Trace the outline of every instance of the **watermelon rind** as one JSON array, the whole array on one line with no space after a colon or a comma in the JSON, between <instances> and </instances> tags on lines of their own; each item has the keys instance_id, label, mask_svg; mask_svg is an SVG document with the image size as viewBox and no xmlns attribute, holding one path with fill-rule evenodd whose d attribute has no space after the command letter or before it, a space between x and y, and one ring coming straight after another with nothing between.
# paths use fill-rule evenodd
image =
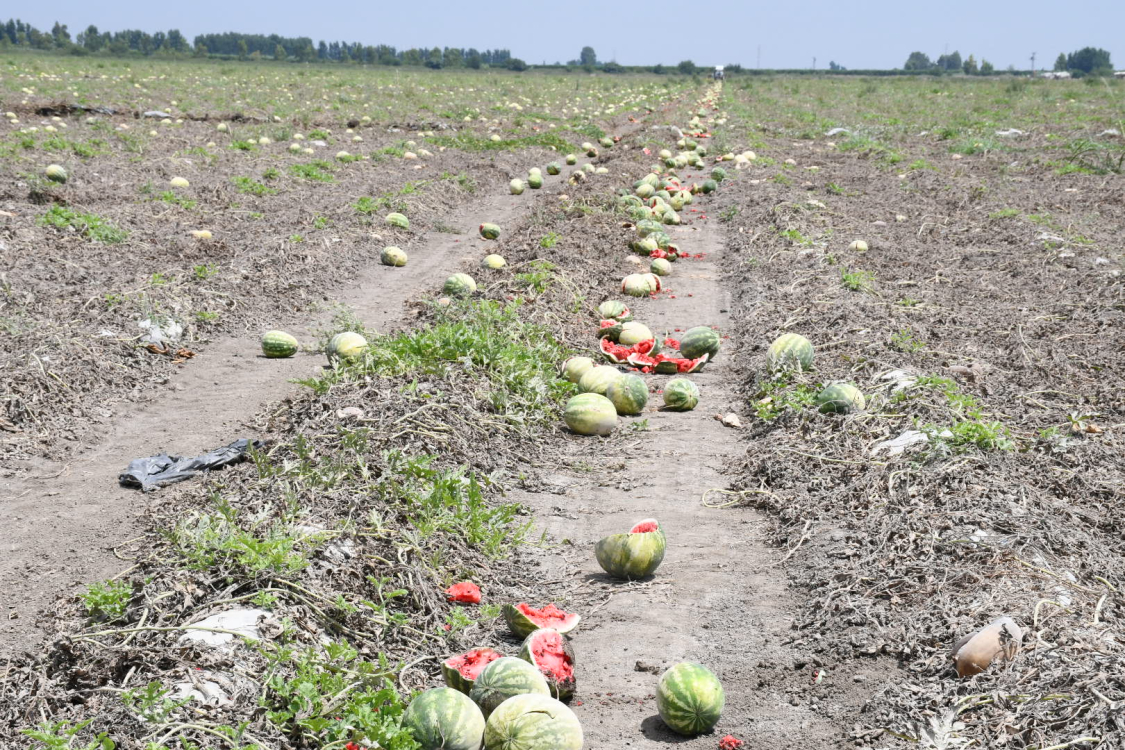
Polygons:
<instances>
[{"instance_id":1,"label":"watermelon rind","mask_svg":"<svg viewBox=\"0 0 1125 750\"><path fill-rule=\"evenodd\" d=\"M522 659L511 657L503 657L487 665L477 677L469 696L477 705L486 718L499 706L508 699L518 695L535 694L550 697L550 690L546 680L537 668Z\"/></svg>"},{"instance_id":2,"label":"watermelon rind","mask_svg":"<svg viewBox=\"0 0 1125 750\"><path fill-rule=\"evenodd\" d=\"M725 695L721 684L712 672L702 665L691 662L682 662L672 667L661 676L656 693L658 713L665 724L675 732L684 736L694 736L708 732L717 724L725 704Z\"/></svg>"},{"instance_id":3,"label":"watermelon rind","mask_svg":"<svg viewBox=\"0 0 1125 750\"><path fill-rule=\"evenodd\" d=\"M599 564L606 573L613 577L628 580L644 578L654 573L663 560L666 550L666 540L664 532L657 523L656 530L647 532L613 534L602 539L595 545L595 556ZM639 523L651 522L655 524L655 519L647 519Z\"/></svg>"},{"instance_id":4,"label":"watermelon rind","mask_svg":"<svg viewBox=\"0 0 1125 750\"><path fill-rule=\"evenodd\" d=\"M276 330L271 330L262 335L261 344L263 355L268 358L285 358L293 356L298 351L299 345L297 339L287 332Z\"/></svg>"},{"instance_id":5,"label":"watermelon rind","mask_svg":"<svg viewBox=\"0 0 1125 750\"><path fill-rule=\"evenodd\" d=\"M582 750L584 741L581 725L573 712L561 702L548 696L532 695L520 695L507 700L495 710L486 723L484 737L484 750Z\"/></svg>"},{"instance_id":6,"label":"watermelon rind","mask_svg":"<svg viewBox=\"0 0 1125 750\"><path fill-rule=\"evenodd\" d=\"M502 615L511 632L518 638L523 638L542 627L522 611L521 607L527 607L526 602L517 604L505 604L502 609ZM540 611L550 609L566 615L565 619L553 618L543 627L549 627L563 634L569 633L577 627L581 619L579 615L571 613L563 613L552 605L548 604L541 608Z\"/></svg>"},{"instance_id":7,"label":"watermelon rind","mask_svg":"<svg viewBox=\"0 0 1125 750\"><path fill-rule=\"evenodd\" d=\"M602 320L615 320L623 323L628 321L632 318L630 309L622 302L618 300L607 300L598 305L598 312Z\"/></svg>"},{"instance_id":8,"label":"watermelon rind","mask_svg":"<svg viewBox=\"0 0 1125 750\"><path fill-rule=\"evenodd\" d=\"M866 406L864 395L857 387L849 383L836 383L826 386L817 396L815 402L822 413L848 414L857 411L862 411Z\"/></svg>"},{"instance_id":9,"label":"watermelon rind","mask_svg":"<svg viewBox=\"0 0 1125 750\"><path fill-rule=\"evenodd\" d=\"M565 701L573 695L577 684L574 675L574 652L568 638L554 629L542 628L534 631L525 638L518 657L538 668L548 683L552 697ZM543 640L545 645L558 646L563 660L570 666L570 674L564 678L560 678L548 666L539 664L537 651L543 646L537 646Z\"/></svg>"},{"instance_id":10,"label":"watermelon rind","mask_svg":"<svg viewBox=\"0 0 1125 750\"><path fill-rule=\"evenodd\" d=\"M475 679L463 675L455 661L471 654L484 655L489 659L488 663L502 657L501 653L489 648L477 648L463 654L456 655L443 661L441 665L442 674L447 686L468 696L475 681Z\"/></svg>"},{"instance_id":11,"label":"watermelon rind","mask_svg":"<svg viewBox=\"0 0 1125 750\"><path fill-rule=\"evenodd\" d=\"M402 715L402 726L410 732L422 750L480 750L485 728L485 717L476 703L463 693L447 687L426 690L412 700Z\"/></svg>"},{"instance_id":12,"label":"watermelon rind","mask_svg":"<svg viewBox=\"0 0 1125 750\"><path fill-rule=\"evenodd\" d=\"M643 379L635 375L623 375L610 383L606 392L606 397L620 415L633 416L641 414L647 402L648 396L648 388Z\"/></svg>"},{"instance_id":13,"label":"watermelon rind","mask_svg":"<svg viewBox=\"0 0 1125 750\"><path fill-rule=\"evenodd\" d=\"M706 326L696 326L685 332L680 340L680 351L683 357L690 359L696 359L701 357L705 354L709 356L709 361L714 360L721 346L721 337L718 332Z\"/></svg>"},{"instance_id":14,"label":"watermelon rind","mask_svg":"<svg viewBox=\"0 0 1125 750\"><path fill-rule=\"evenodd\" d=\"M687 378L675 378L667 383L664 388L663 398L666 409L673 411L688 411L694 409L698 403L700 396L700 392L697 385Z\"/></svg>"}]
</instances>

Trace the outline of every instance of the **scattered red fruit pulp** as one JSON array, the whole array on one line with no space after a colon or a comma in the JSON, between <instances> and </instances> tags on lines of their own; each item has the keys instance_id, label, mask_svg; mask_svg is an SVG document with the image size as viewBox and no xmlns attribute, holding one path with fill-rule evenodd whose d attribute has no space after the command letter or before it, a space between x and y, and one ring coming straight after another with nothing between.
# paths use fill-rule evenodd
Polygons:
<instances>
[{"instance_id":1,"label":"scattered red fruit pulp","mask_svg":"<svg viewBox=\"0 0 1125 750\"><path fill-rule=\"evenodd\" d=\"M471 582L462 582L453 585L445 591L450 601L461 603L478 604L481 602L481 592L479 586Z\"/></svg>"},{"instance_id":2,"label":"scattered red fruit pulp","mask_svg":"<svg viewBox=\"0 0 1125 750\"><path fill-rule=\"evenodd\" d=\"M735 750L740 747L745 743L741 740L736 738L732 735L727 735L720 740L719 745L720 750Z\"/></svg>"}]
</instances>

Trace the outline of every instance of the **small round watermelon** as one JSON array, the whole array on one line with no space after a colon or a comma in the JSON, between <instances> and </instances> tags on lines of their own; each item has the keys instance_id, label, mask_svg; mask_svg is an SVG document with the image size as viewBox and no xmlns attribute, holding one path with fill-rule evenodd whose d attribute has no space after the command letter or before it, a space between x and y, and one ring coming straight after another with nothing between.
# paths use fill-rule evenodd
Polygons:
<instances>
[{"instance_id":1,"label":"small round watermelon","mask_svg":"<svg viewBox=\"0 0 1125 750\"><path fill-rule=\"evenodd\" d=\"M380 258L382 264L387 266L398 267L405 266L408 260L407 254L402 250L395 246L388 246L381 251Z\"/></svg>"},{"instance_id":2,"label":"small round watermelon","mask_svg":"<svg viewBox=\"0 0 1125 750\"><path fill-rule=\"evenodd\" d=\"M582 375L578 382L578 389L581 394L591 393L604 396L610 384L623 375L616 367L605 365L600 365L592 368Z\"/></svg>"},{"instance_id":3,"label":"small round watermelon","mask_svg":"<svg viewBox=\"0 0 1125 750\"><path fill-rule=\"evenodd\" d=\"M485 718L480 708L465 694L450 688L435 688L424 692L413 699L402 715L402 726L410 731L422 750L480 750L485 727Z\"/></svg>"},{"instance_id":4,"label":"small round watermelon","mask_svg":"<svg viewBox=\"0 0 1125 750\"><path fill-rule=\"evenodd\" d=\"M368 346L368 342L360 333L346 331L337 334L330 339L326 351L330 361L341 360L347 362L359 359Z\"/></svg>"},{"instance_id":5,"label":"small round watermelon","mask_svg":"<svg viewBox=\"0 0 1125 750\"><path fill-rule=\"evenodd\" d=\"M643 578L653 574L662 562L666 549L666 538L656 519L646 519L635 524L629 533L610 535L600 540L595 547L595 556L600 566L611 576L628 580Z\"/></svg>"},{"instance_id":6,"label":"small round watermelon","mask_svg":"<svg viewBox=\"0 0 1125 750\"><path fill-rule=\"evenodd\" d=\"M542 673L548 684L552 697L566 701L573 695L576 684L574 666L574 652L567 637L550 628L542 628L534 631L524 640L518 657L533 665Z\"/></svg>"},{"instance_id":7,"label":"small round watermelon","mask_svg":"<svg viewBox=\"0 0 1125 750\"><path fill-rule=\"evenodd\" d=\"M536 667L521 659L513 657L503 657L488 664L477 676L469 696L480 708L486 718L501 704L514 696L528 694L536 694L549 697L550 690L545 678Z\"/></svg>"},{"instance_id":8,"label":"small round watermelon","mask_svg":"<svg viewBox=\"0 0 1125 750\"><path fill-rule=\"evenodd\" d=\"M576 164L577 160L577 156L574 154L567 154L564 160L566 164L572 166Z\"/></svg>"},{"instance_id":9,"label":"small round watermelon","mask_svg":"<svg viewBox=\"0 0 1125 750\"><path fill-rule=\"evenodd\" d=\"M609 384L606 393L606 397L620 415L640 415L648 401L648 389L643 379L635 375L623 375Z\"/></svg>"},{"instance_id":10,"label":"small round watermelon","mask_svg":"<svg viewBox=\"0 0 1125 750\"><path fill-rule=\"evenodd\" d=\"M536 173L528 175L527 185L532 189L540 189L543 184L543 179L541 173Z\"/></svg>"},{"instance_id":11,"label":"small round watermelon","mask_svg":"<svg viewBox=\"0 0 1125 750\"><path fill-rule=\"evenodd\" d=\"M451 657L442 662L441 670L447 686L468 696L478 675L488 664L502 657L500 653L490 648L476 648L465 653Z\"/></svg>"},{"instance_id":12,"label":"small round watermelon","mask_svg":"<svg viewBox=\"0 0 1125 750\"><path fill-rule=\"evenodd\" d=\"M561 369L562 376L571 383L578 383L582 376L595 366L594 359L587 357L580 356L573 357L565 361Z\"/></svg>"},{"instance_id":13,"label":"small round watermelon","mask_svg":"<svg viewBox=\"0 0 1125 750\"><path fill-rule=\"evenodd\" d=\"M50 164L45 170L45 176L51 181L60 184L66 183L68 179L68 174L65 168L57 164Z\"/></svg>"},{"instance_id":14,"label":"small round watermelon","mask_svg":"<svg viewBox=\"0 0 1125 750\"><path fill-rule=\"evenodd\" d=\"M504 257L498 254L489 254L482 259L481 266L491 270L498 270L506 266L506 261Z\"/></svg>"},{"instance_id":15,"label":"small round watermelon","mask_svg":"<svg viewBox=\"0 0 1125 750\"><path fill-rule=\"evenodd\" d=\"M793 333L786 333L775 340L770 346L767 353L767 368L774 373L790 370L811 370L814 358L814 348L810 341L803 336Z\"/></svg>"},{"instance_id":16,"label":"small round watermelon","mask_svg":"<svg viewBox=\"0 0 1125 750\"><path fill-rule=\"evenodd\" d=\"M664 388L663 399L666 408L673 411L688 411L694 409L698 403L700 396L700 392L697 385L687 378L675 378L666 384Z\"/></svg>"},{"instance_id":17,"label":"small round watermelon","mask_svg":"<svg viewBox=\"0 0 1125 750\"><path fill-rule=\"evenodd\" d=\"M443 292L452 297L464 297L469 296L475 292L477 288L475 281L472 277L464 273L456 273L447 279L443 286Z\"/></svg>"},{"instance_id":18,"label":"small round watermelon","mask_svg":"<svg viewBox=\"0 0 1125 750\"><path fill-rule=\"evenodd\" d=\"M680 351L684 358L697 359L707 354L710 362L714 360L721 346L721 338L718 332L706 326L697 326L686 331L680 340Z\"/></svg>"},{"instance_id":19,"label":"small round watermelon","mask_svg":"<svg viewBox=\"0 0 1125 750\"><path fill-rule=\"evenodd\" d=\"M556 162L547 163L546 170L549 175L559 175L561 171L561 166Z\"/></svg>"},{"instance_id":20,"label":"small round watermelon","mask_svg":"<svg viewBox=\"0 0 1125 750\"><path fill-rule=\"evenodd\" d=\"M480 235L487 240L495 240L500 236L501 228L495 224L486 222L481 224L479 228Z\"/></svg>"},{"instance_id":21,"label":"small round watermelon","mask_svg":"<svg viewBox=\"0 0 1125 750\"><path fill-rule=\"evenodd\" d=\"M821 413L830 413L847 414L856 411L862 411L866 405L864 396L857 387L849 383L836 383L826 387L816 396L816 403Z\"/></svg>"},{"instance_id":22,"label":"small round watermelon","mask_svg":"<svg viewBox=\"0 0 1125 750\"><path fill-rule=\"evenodd\" d=\"M299 346L297 339L287 332L276 330L271 330L262 335L261 346L264 356L268 358L285 358L293 356L298 350Z\"/></svg>"},{"instance_id":23,"label":"small round watermelon","mask_svg":"<svg viewBox=\"0 0 1125 750\"><path fill-rule=\"evenodd\" d=\"M700 664L689 662L682 662L672 667L661 676L657 690L657 707L662 720L676 733L686 736L694 736L708 732L717 724L725 703L725 695L721 684L712 672Z\"/></svg>"},{"instance_id":24,"label":"small round watermelon","mask_svg":"<svg viewBox=\"0 0 1125 750\"><path fill-rule=\"evenodd\" d=\"M513 195L519 195L523 193L525 188L523 181L517 178L511 180L509 184L510 192Z\"/></svg>"},{"instance_id":25,"label":"small round watermelon","mask_svg":"<svg viewBox=\"0 0 1125 750\"><path fill-rule=\"evenodd\" d=\"M410 225L408 218L404 215L396 212L392 212L385 217L385 221L388 225L403 229L409 229Z\"/></svg>"},{"instance_id":26,"label":"small round watermelon","mask_svg":"<svg viewBox=\"0 0 1125 750\"><path fill-rule=\"evenodd\" d=\"M548 696L530 694L513 697L497 708L489 718L485 727L484 750L582 750L584 741L581 725L572 711L561 702Z\"/></svg>"},{"instance_id":27,"label":"small round watermelon","mask_svg":"<svg viewBox=\"0 0 1125 750\"><path fill-rule=\"evenodd\" d=\"M650 268L651 272L659 276L668 276L672 271L671 263L667 259L661 258L656 258L651 261Z\"/></svg>"},{"instance_id":28,"label":"small round watermelon","mask_svg":"<svg viewBox=\"0 0 1125 750\"><path fill-rule=\"evenodd\" d=\"M701 191L705 194L709 194L715 191L718 187L717 182L713 179L708 179L703 182L701 187Z\"/></svg>"},{"instance_id":29,"label":"small round watermelon","mask_svg":"<svg viewBox=\"0 0 1125 750\"><path fill-rule=\"evenodd\" d=\"M586 391L569 399L564 410L564 422L576 434L605 436L612 434L617 425L617 411L613 403L604 395Z\"/></svg>"}]
</instances>

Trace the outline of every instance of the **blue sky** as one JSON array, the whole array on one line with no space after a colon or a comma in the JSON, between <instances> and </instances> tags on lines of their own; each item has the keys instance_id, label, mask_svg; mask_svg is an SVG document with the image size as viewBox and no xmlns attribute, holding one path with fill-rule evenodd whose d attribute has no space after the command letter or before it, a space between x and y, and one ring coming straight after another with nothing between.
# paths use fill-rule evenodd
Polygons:
<instances>
[{"instance_id":1,"label":"blue sky","mask_svg":"<svg viewBox=\"0 0 1125 750\"><path fill-rule=\"evenodd\" d=\"M997 67L1030 68L1030 53L1038 52L1037 66L1050 68L1058 53L1092 45L1110 50L1117 69L1125 69L1125 0L1091 0L1079 2L961 0L933 3L850 0L802 0L798 2L739 2L732 0L687 3L566 0L559 2L433 0L393 3L373 1L345 3L278 0L268 3L209 0L186 2L56 0L50 3L19 4L21 18L46 31L56 19L68 24L72 35L92 23L104 31L135 27L148 31L178 28L190 39L202 32L236 31L389 44L399 48L443 46L511 49L513 54L533 63L573 60L585 44L594 47L600 59L629 64L675 63L688 58L701 65L736 63L754 67L760 50L762 67L809 67L815 55L819 68L833 60L850 68L898 68L916 48L935 58L947 49L990 60Z\"/></svg>"}]
</instances>

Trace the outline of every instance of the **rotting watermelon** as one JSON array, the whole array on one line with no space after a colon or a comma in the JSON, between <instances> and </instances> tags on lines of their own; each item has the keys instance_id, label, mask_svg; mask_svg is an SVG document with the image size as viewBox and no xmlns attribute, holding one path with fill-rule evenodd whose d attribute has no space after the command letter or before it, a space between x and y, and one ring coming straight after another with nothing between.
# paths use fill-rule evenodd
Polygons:
<instances>
[{"instance_id":1,"label":"rotting watermelon","mask_svg":"<svg viewBox=\"0 0 1125 750\"><path fill-rule=\"evenodd\" d=\"M630 579L644 578L654 573L663 560L666 549L666 538L656 519L646 519L635 524L628 534L614 534L601 539L595 547L595 556L600 566L610 575L617 578Z\"/></svg>"},{"instance_id":2,"label":"rotting watermelon","mask_svg":"<svg viewBox=\"0 0 1125 750\"><path fill-rule=\"evenodd\" d=\"M649 355L642 353L632 353L627 358L627 363L644 371L659 374L684 374L698 371L706 364L709 359L708 355L693 359L672 356L658 353L654 355Z\"/></svg>"},{"instance_id":3,"label":"rotting watermelon","mask_svg":"<svg viewBox=\"0 0 1125 750\"><path fill-rule=\"evenodd\" d=\"M613 342L618 342L621 333L623 329L623 323L611 319L609 320L603 320L599 321L599 326L598 337L604 339L608 339Z\"/></svg>"},{"instance_id":4,"label":"rotting watermelon","mask_svg":"<svg viewBox=\"0 0 1125 750\"><path fill-rule=\"evenodd\" d=\"M543 628L534 631L525 639L520 650L519 657L539 669L547 681L552 697L561 700L568 700L573 694L576 686L574 653L568 638L553 629Z\"/></svg>"},{"instance_id":5,"label":"rotting watermelon","mask_svg":"<svg viewBox=\"0 0 1125 750\"><path fill-rule=\"evenodd\" d=\"M552 603L536 610L526 603L519 603L514 605L508 604L503 607L502 614L512 633L518 637L523 638L540 628L551 628L562 634L568 633L577 627L581 619L579 615L565 612L559 609Z\"/></svg>"},{"instance_id":6,"label":"rotting watermelon","mask_svg":"<svg viewBox=\"0 0 1125 750\"><path fill-rule=\"evenodd\" d=\"M642 341L630 347L622 344L616 344L608 339L602 339L600 345L602 354L615 364L625 364L629 362L629 356L633 354L648 356L653 356L661 350L655 338Z\"/></svg>"},{"instance_id":7,"label":"rotting watermelon","mask_svg":"<svg viewBox=\"0 0 1125 750\"><path fill-rule=\"evenodd\" d=\"M618 343L627 346L633 346L643 341L654 339L652 331L645 325L637 321L630 321L623 324L621 331L618 337Z\"/></svg>"},{"instance_id":8,"label":"rotting watermelon","mask_svg":"<svg viewBox=\"0 0 1125 750\"><path fill-rule=\"evenodd\" d=\"M442 673L446 683L449 687L468 695L479 673L490 663L502 657L500 653L490 648L475 648L463 654L451 657L442 662Z\"/></svg>"},{"instance_id":9,"label":"rotting watermelon","mask_svg":"<svg viewBox=\"0 0 1125 750\"><path fill-rule=\"evenodd\" d=\"M624 323L632 318L630 309L623 302L616 300L606 300L599 305L598 311L603 320L610 320Z\"/></svg>"}]
</instances>

